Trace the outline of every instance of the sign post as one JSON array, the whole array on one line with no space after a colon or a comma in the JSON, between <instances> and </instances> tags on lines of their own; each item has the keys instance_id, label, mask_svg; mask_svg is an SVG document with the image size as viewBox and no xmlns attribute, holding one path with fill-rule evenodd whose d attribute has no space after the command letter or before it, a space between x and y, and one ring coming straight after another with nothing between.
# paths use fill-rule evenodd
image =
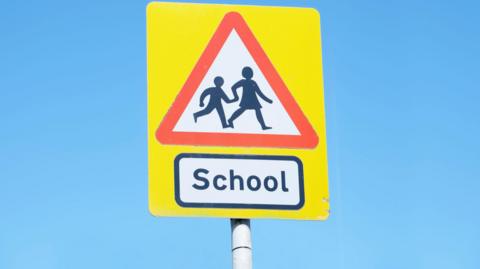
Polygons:
<instances>
[{"instance_id":1,"label":"sign post","mask_svg":"<svg viewBox=\"0 0 480 269\"><path fill-rule=\"evenodd\" d=\"M252 245L251 236L250 219L231 219L231 225L232 247L232 269L252 269Z\"/></svg>"},{"instance_id":2,"label":"sign post","mask_svg":"<svg viewBox=\"0 0 480 269\"><path fill-rule=\"evenodd\" d=\"M264 218L308 220L325 220L329 214L328 176L320 27L320 15L315 9L305 8L152 2L147 7L148 121L149 185L149 210L155 216L217 217L231 219L233 265L235 269L251 268L250 218Z\"/></svg>"}]
</instances>

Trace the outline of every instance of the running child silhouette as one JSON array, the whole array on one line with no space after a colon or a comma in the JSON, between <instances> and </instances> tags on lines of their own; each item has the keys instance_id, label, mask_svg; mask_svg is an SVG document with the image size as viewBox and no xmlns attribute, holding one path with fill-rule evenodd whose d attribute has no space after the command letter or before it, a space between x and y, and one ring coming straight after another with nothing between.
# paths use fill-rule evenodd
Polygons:
<instances>
[{"instance_id":1,"label":"running child silhouette","mask_svg":"<svg viewBox=\"0 0 480 269\"><path fill-rule=\"evenodd\" d=\"M227 103L231 103L236 101L234 100L230 100L221 87L224 83L223 77L217 76L214 80L215 87L208 88L203 91L200 97L200 107L204 107L204 101L207 96L209 96L208 104L205 108L193 114L195 123L196 123L198 118L210 114L214 110L216 110L220 118L223 129L224 128L231 127L227 124L225 114L222 103L222 100Z\"/></svg>"},{"instance_id":2,"label":"running child silhouette","mask_svg":"<svg viewBox=\"0 0 480 269\"><path fill-rule=\"evenodd\" d=\"M239 106L241 107L235 111L231 116L228 121L228 127L234 127L233 124L234 120L247 110L255 110L256 117L262 128L264 130L272 129L273 128L266 125L261 112L262 107L257 97L257 95L270 104L274 102L264 95L254 80L252 80L253 75L253 71L249 66L242 68L242 73L243 79L237 82L232 86L232 90L234 95L232 102L238 101L239 97L237 91L237 89L241 87L243 88L241 100Z\"/></svg>"}]
</instances>

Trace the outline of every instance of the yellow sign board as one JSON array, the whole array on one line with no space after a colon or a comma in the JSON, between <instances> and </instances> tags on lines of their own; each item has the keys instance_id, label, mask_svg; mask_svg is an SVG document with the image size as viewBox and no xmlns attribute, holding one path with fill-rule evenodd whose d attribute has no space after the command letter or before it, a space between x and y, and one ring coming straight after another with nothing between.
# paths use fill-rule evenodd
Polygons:
<instances>
[{"instance_id":1,"label":"yellow sign board","mask_svg":"<svg viewBox=\"0 0 480 269\"><path fill-rule=\"evenodd\" d=\"M239 218L270 218L315 220L328 218L329 203L320 29L320 19L317 11L309 8L270 7L152 2L147 9L148 118L149 186L149 208L154 216L193 216Z\"/></svg>"}]
</instances>

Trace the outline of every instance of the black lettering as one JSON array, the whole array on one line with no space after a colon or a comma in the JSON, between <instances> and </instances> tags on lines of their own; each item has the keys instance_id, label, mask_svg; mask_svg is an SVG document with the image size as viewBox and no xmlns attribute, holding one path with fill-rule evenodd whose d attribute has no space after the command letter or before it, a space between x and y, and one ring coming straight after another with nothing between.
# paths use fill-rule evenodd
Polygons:
<instances>
[{"instance_id":1,"label":"black lettering","mask_svg":"<svg viewBox=\"0 0 480 269\"><path fill-rule=\"evenodd\" d=\"M272 192L276 190L278 186L278 182L276 178L272 176L267 176L264 181L264 186L266 190ZM273 182L273 186L271 188L269 185L269 181Z\"/></svg>"},{"instance_id":2,"label":"black lettering","mask_svg":"<svg viewBox=\"0 0 480 269\"><path fill-rule=\"evenodd\" d=\"M225 184L221 185L219 185L219 179L222 179L220 180L225 181L226 179L226 177L222 175L218 175L213 178L213 185L215 189L220 190L224 190L228 187Z\"/></svg>"},{"instance_id":3,"label":"black lettering","mask_svg":"<svg viewBox=\"0 0 480 269\"><path fill-rule=\"evenodd\" d=\"M195 189L200 190L204 190L208 188L209 187L209 183L208 179L199 175L200 173L207 174L210 172L206 169L200 168L198 169L196 169L193 174L195 179L204 183L203 185L197 185L196 183L192 185Z\"/></svg>"},{"instance_id":4,"label":"black lettering","mask_svg":"<svg viewBox=\"0 0 480 269\"><path fill-rule=\"evenodd\" d=\"M253 176L248 177L247 181L247 185L250 190L255 191L259 190L261 186L261 182L259 178L257 176L251 175ZM255 180L256 182L255 186L256 187L252 186L252 181Z\"/></svg>"},{"instance_id":5,"label":"black lettering","mask_svg":"<svg viewBox=\"0 0 480 269\"><path fill-rule=\"evenodd\" d=\"M240 176L239 175L235 175L233 170L231 168L230 171L230 188L231 190L235 190L235 185L234 187L235 181L235 179L237 179L239 183L239 188L240 190L244 190L244 179Z\"/></svg>"},{"instance_id":6,"label":"black lettering","mask_svg":"<svg viewBox=\"0 0 480 269\"><path fill-rule=\"evenodd\" d=\"M288 192L289 190L286 185L286 178L285 171L281 171L281 179L282 191L284 192Z\"/></svg>"}]
</instances>

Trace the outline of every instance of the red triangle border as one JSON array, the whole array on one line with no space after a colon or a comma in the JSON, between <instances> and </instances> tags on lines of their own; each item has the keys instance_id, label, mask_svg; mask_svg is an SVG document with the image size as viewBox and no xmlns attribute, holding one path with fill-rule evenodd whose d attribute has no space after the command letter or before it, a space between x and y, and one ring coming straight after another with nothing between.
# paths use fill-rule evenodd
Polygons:
<instances>
[{"instance_id":1,"label":"red triangle border","mask_svg":"<svg viewBox=\"0 0 480 269\"><path fill-rule=\"evenodd\" d=\"M318 143L318 136L298 105L266 54L245 21L238 12L229 12L224 17L179 93L156 132L156 138L162 144L208 146L265 147L284 148L315 148ZM297 128L301 135L255 134L227 133L195 132L173 132L174 128L212 64L223 45L234 28L282 104Z\"/></svg>"}]
</instances>

